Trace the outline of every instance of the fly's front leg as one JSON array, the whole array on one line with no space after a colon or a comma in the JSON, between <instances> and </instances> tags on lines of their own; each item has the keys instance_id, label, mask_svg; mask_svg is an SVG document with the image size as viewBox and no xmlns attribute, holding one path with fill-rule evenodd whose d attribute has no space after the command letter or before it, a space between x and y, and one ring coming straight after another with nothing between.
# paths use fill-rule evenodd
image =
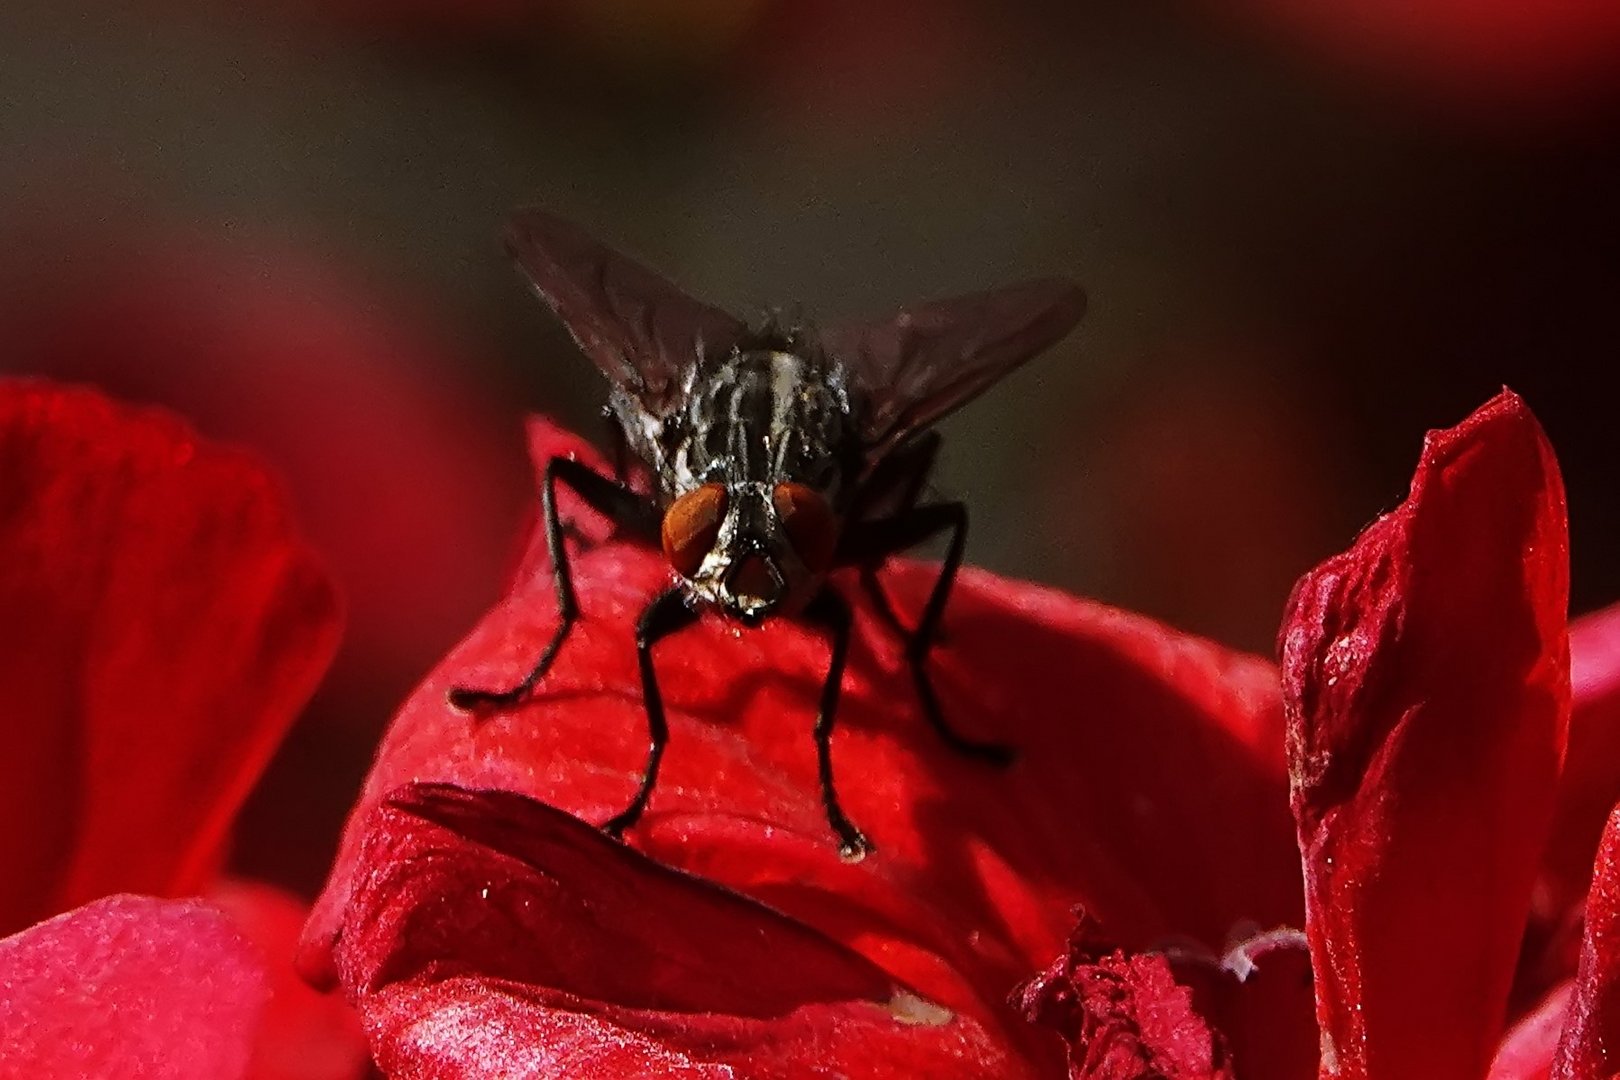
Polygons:
<instances>
[{"instance_id":1,"label":"fly's front leg","mask_svg":"<svg viewBox=\"0 0 1620 1080\"><path fill-rule=\"evenodd\" d=\"M667 723L652 657L652 648L659 640L690 625L698 619L698 614L689 603L683 586L675 586L656 597L643 612L638 622L636 643L643 690L643 700L649 728L649 750L641 782L631 803L602 826L603 830L615 838L621 837L624 830L634 825L644 812L656 783L659 768L668 737Z\"/></svg>"},{"instance_id":2,"label":"fly's front leg","mask_svg":"<svg viewBox=\"0 0 1620 1080\"><path fill-rule=\"evenodd\" d=\"M964 556L968 514L963 503L946 503L913 508L894 517L858 524L846 534L842 555L850 561L868 562L904 550L942 532L950 532L946 555L917 627L906 641L906 658L925 717L941 738L956 751L999 765L1010 764L1016 751L1005 745L974 740L960 734L945 719L927 667L928 658L936 640L949 596Z\"/></svg>"},{"instance_id":3,"label":"fly's front leg","mask_svg":"<svg viewBox=\"0 0 1620 1080\"><path fill-rule=\"evenodd\" d=\"M836 592L827 587L804 609L803 618L830 631L832 638L832 650L828 673L822 689L813 735L818 757L818 770L822 799L829 824L840 841L839 856L848 861L858 861L876 849L843 812L836 792L831 759L831 737L835 724L850 636L852 618L848 603Z\"/></svg>"},{"instance_id":4,"label":"fly's front leg","mask_svg":"<svg viewBox=\"0 0 1620 1080\"><path fill-rule=\"evenodd\" d=\"M559 621L556 631L527 675L516 685L503 691L455 687L447 694L450 705L463 710L508 707L525 699L551 666L579 614L570 571L563 526L557 507L556 486L560 481L576 492L588 505L630 533L649 541L657 537L658 513L653 504L624 485L599 474L587 466L570 458L554 457L547 462L542 485L542 512L558 605Z\"/></svg>"}]
</instances>

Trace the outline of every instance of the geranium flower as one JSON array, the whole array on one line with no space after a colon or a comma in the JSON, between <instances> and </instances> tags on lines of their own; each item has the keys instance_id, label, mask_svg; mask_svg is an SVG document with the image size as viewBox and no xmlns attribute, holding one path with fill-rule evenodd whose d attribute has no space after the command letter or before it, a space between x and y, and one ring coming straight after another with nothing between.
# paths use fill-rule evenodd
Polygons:
<instances>
[{"instance_id":1,"label":"geranium flower","mask_svg":"<svg viewBox=\"0 0 1620 1080\"><path fill-rule=\"evenodd\" d=\"M661 646L657 656L673 733L653 805L624 848L582 823L606 820L634 790L647 738L631 635L635 616L668 573L661 557L621 543L591 542L574 564L584 616L541 692L524 706L479 722L445 704L452 685L500 685L527 667L555 617L543 544L536 541L514 577L511 593L408 701L385 740L307 933L303 967L318 982L340 977L367 1019L380 1064L395 1075L635 1075L736 1066L746 1075L784 1075L815 1061L851 1076L1039 1076L1061 1071L1059 1047L1005 1005L1007 990L1063 948L1077 900L1133 948L1180 935L1220 943L1239 925L1299 923L1299 881L1287 811L1280 700L1275 668L1116 610L969 571L953 598L935 683L962 728L1017 742L1023 758L1006 772L957 757L930 736L911 693L898 640L872 617L859 618L833 755L846 808L881 850L859 866L840 863L818 799L810 727L828 647L815 632L783 620L747 634L707 621ZM885 573L901 610L914 616L932 579L929 567L900 562ZM580 442L536 423L532 455L594 457ZM605 526L575 506L564 508L587 537L601 542Z\"/></svg>"},{"instance_id":2,"label":"geranium flower","mask_svg":"<svg viewBox=\"0 0 1620 1080\"><path fill-rule=\"evenodd\" d=\"M8 1076L229 1077L289 1077L284 1053L302 1053L301 1077L352 1077L362 1063L349 1022L285 975L296 902L272 890L219 880L230 819L328 663L337 643L338 611L331 583L289 524L281 499L260 467L245 455L207 443L165 413L122 408L89 391L16 381L0 383L0 612L0 679L7 705L6 753L0 756L0 869L0 986L0 1073ZM198 902L159 900L207 892L237 917Z\"/></svg>"},{"instance_id":3,"label":"geranium flower","mask_svg":"<svg viewBox=\"0 0 1620 1080\"><path fill-rule=\"evenodd\" d=\"M809 726L827 645L788 621L744 633L706 622L661 646L657 657L673 735L649 814L621 846L595 830L635 790L646 738L630 628L667 572L656 555L616 542L578 505L564 508L581 535L574 576L585 616L540 690L524 706L478 721L445 704L451 686L512 683L549 636L555 615L542 542L533 541L506 598L412 695L385 740L306 931L300 966L315 982L340 982L361 1011L379 1064L390 1076L1189 1077L1340 1077L1483 1077L1499 1051L1495 1080L1545 1076L1559 1030L1570 1047L1595 1046L1614 976L1603 954L1616 870L1599 879L1580 976L1557 968L1509 1011L1510 991L1544 857L1555 804L1592 805L1557 788L1568 713L1565 512L1555 462L1533 416L1509 394L1428 443L1409 501L1300 583L1283 628L1283 670L1109 608L970 571L953 600L936 679L954 718L974 734L1012 739L1025 753L1004 773L955 758L931 738L909 693L897 642L875 618L862 618L833 753L845 806L881 849L856 866L840 862L818 804ZM929 569L901 561L884 571L903 612L916 610ZM534 457L595 455L542 422L530 431Z\"/></svg>"}]
</instances>

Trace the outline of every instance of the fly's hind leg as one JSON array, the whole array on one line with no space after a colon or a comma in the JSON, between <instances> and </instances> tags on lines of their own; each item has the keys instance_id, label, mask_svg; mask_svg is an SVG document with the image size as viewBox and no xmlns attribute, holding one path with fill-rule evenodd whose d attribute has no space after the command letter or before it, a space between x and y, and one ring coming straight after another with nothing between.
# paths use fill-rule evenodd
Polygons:
<instances>
[{"instance_id":1,"label":"fly's hind leg","mask_svg":"<svg viewBox=\"0 0 1620 1080\"><path fill-rule=\"evenodd\" d=\"M950 532L947 550L939 575L931 591L916 630L907 637L905 655L926 720L945 743L958 752L997 765L1011 764L1017 752L1007 745L976 740L961 734L945 719L927 664L964 554L967 525L967 511L963 503L943 503L908 509L893 517L859 524L846 535L840 558L865 565L944 532Z\"/></svg>"},{"instance_id":2,"label":"fly's hind leg","mask_svg":"<svg viewBox=\"0 0 1620 1080\"><path fill-rule=\"evenodd\" d=\"M469 711L509 707L524 700L551 666L579 615L565 540L565 530L557 509L556 486L560 481L578 494L590 507L608 517L627 532L648 540L657 536L657 509L647 500L620 483L599 474L587 466L570 458L554 457L547 462L542 485L542 512L558 605L559 621L556 631L529 672L515 686L500 690L454 687L447 696L453 708Z\"/></svg>"},{"instance_id":3,"label":"fly's hind leg","mask_svg":"<svg viewBox=\"0 0 1620 1080\"><path fill-rule=\"evenodd\" d=\"M941 443L939 431L928 431L919 436L883 461L864 487L868 506L862 508L870 511L870 501L889 506L888 516L905 514L916 507L936 463ZM879 576L884 561L880 558L861 564L860 582L880 620L902 638L908 638L915 632L902 621Z\"/></svg>"}]
</instances>

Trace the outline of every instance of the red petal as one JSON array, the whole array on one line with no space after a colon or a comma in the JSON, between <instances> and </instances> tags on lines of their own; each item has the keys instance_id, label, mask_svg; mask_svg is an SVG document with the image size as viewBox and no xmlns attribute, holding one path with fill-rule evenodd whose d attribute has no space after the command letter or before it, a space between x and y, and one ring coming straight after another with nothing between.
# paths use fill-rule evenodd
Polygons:
<instances>
[{"instance_id":1,"label":"red petal","mask_svg":"<svg viewBox=\"0 0 1620 1080\"><path fill-rule=\"evenodd\" d=\"M1611 808L1620 800L1620 609L1619 605L1575 621L1570 628L1571 678L1573 705L1565 766L1560 779L1556 815L1544 862L1544 886L1538 899L1547 918L1557 920L1583 900L1589 888L1599 840Z\"/></svg>"},{"instance_id":2,"label":"red petal","mask_svg":"<svg viewBox=\"0 0 1620 1080\"><path fill-rule=\"evenodd\" d=\"M1524 927L1535 866L1546 838L1568 717L1567 538L1563 490L1552 452L1534 418L1518 398L1505 392L1456 428L1430 434L1407 502L1369 527L1351 550L1324 563L1298 584L1283 628L1284 683L1299 840L1306 864L1307 908L1326 1066L1342 1077L1479 1078L1491 1060Z\"/></svg>"},{"instance_id":3,"label":"red petal","mask_svg":"<svg viewBox=\"0 0 1620 1080\"><path fill-rule=\"evenodd\" d=\"M1586 909L1586 927L1577 976L1551 1074L1552 1080L1606 1080L1620 1074L1620 1063L1614 1056L1620 1045L1620 809L1609 817L1602 839Z\"/></svg>"},{"instance_id":4,"label":"red petal","mask_svg":"<svg viewBox=\"0 0 1620 1080\"><path fill-rule=\"evenodd\" d=\"M371 1059L357 1013L339 996L316 992L295 975L291 956L308 909L292 896L268 885L229 880L215 884L208 900L225 911L266 960L271 997L257 1030L248 1080L355 1080L368 1074Z\"/></svg>"},{"instance_id":5,"label":"red petal","mask_svg":"<svg viewBox=\"0 0 1620 1080\"><path fill-rule=\"evenodd\" d=\"M220 913L196 902L167 902L132 896L115 896L87 905L0 941L0 1074L9 1077L116 1077L120 1080L184 1080L243 1077L267 986L259 956Z\"/></svg>"},{"instance_id":6,"label":"red petal","mask_svg":"<svg viewBox=\"0 0 1620 1080\"><path fill-rule=\"evenodd\" d=\"M1094 939L1094 929L1084 917L1080 927L1071 937L1068 951L1041 974L1015 990L1012 1003L1029 1021L1056 1030L1068 1044L1070 1080L1230 1080L1233 1076L1225 1045L1193 1007L1193 991L1177 983L1166 956L1159 954L1128 955L1121 950L1105 950Z\"/></svg>"},{"instance_id":7,"label":"red petal","mask_svg":"<svg viewBox=\"0 0 1620 1080\"><path fill-rule=\"evenodd\" d=\"M745 1067L749 1076L935 1077L996 1078L1024 1075L970 1018L952 1014L896 985L872 963L779 914L720 888L658 865L571 817L515 794L418 785L397 792L372 817L364 854L373 871L361 883L349 912L339 956L350 988L358 991L382 1066L395 1077L731 1075L723 1066Z\"/></svg>"},{"instance_id":8,"label":"red petal","mask_svg":"<svg viewBox=\"0 0 1620 1080\"><path fill-rule=\"evenodd\" d=\"M0 624L0 690L7 704L7 743L0 757L0 820L29 822L31 827L0 830L0 860L10 887L0 894L0 930L117 889L174 895L199 888L218 856L228 821L328 662L337 641L337 619L332 587L292 530L280 497L259 467L243 455L206 443L166 414L122 408L88 391L12 382L0 384L0 610L15 613Z\"/></svg>"}]
</instances>

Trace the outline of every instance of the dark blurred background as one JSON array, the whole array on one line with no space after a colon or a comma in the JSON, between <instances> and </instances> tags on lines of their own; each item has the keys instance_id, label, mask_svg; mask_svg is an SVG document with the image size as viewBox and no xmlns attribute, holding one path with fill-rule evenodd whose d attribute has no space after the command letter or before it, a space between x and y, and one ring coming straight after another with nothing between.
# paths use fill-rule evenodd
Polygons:
<instances>
[{"instance_id":1,"label":"dark blurred background","mask_svg":"<svg viewBox=\"0 0 1620 1080\"><path fill-rule=\"evenodd\" d=\"M1571 494L1577 611L1620 598L1620 515L1610 491L1617 456L1608 425L1620 354L1620 6L1609 0L1277 0L1055 3L971 0L267 0L254 4L8 1L0 11L0 346L6 371L45 373L180 409L207 433L255 447L285 475L307 532L327 553L351 600L350 636L332 676L250 806L239 837L241 869L311 890L378 735L397 701L492 601L532 498L520 417L540 409L596 436L603 383L509 266L496 237L511 208L540 203L664 270L698 295L744 312L789 301L825 318L877 314L911 300L1060 272L1087 286L1092 308L1080 333L951 421L938 486L973 507L972 560L1156 615L1245 648L1267 652L1290 583L1402 495L1425 428L1454 423L1506 382L1530 400L1559 450Z\"/></svg>"}]
</instances>

